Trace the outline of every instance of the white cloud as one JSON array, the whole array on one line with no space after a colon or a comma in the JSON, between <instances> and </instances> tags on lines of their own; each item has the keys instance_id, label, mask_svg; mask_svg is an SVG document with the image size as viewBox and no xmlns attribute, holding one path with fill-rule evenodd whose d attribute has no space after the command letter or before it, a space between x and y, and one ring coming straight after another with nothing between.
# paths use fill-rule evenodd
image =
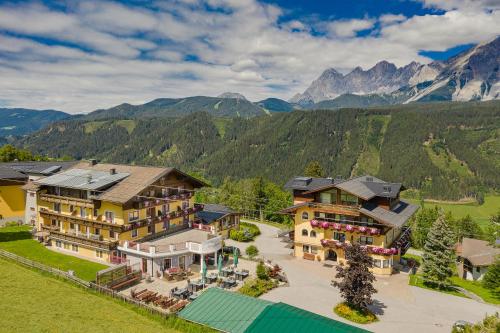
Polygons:
<instances>
[{"instance_id":1,"label":"white cloud","mask_svg":"<svg viewBox=\"0 0 500 333\"><path fill-rule=\"evenodd\" d=\"M404 15L400 14L385 14L381 16L380 15L379 21L384 25L385 25L402 22L403 21L407 19L408 18Z\"/></svg>"},{"instance_id":2,"label":"white cloud","mask_svg":"<svg viewBox=\"0 0 500 333\"><path fill-rule=\"evenodd\" d=\"M307 20L282 21L283 10L276 6L259 3L254 0L174 0L156 3L158 10L128 6L114 2L97 1L77 3L61 12L38 4L28 4L12 6L0 5L0 29L6 33L0 36L0 88L2 99L13 106L36 108L54 108L69 112L86 112L126 102L141 103L159 97L178 97L196 95L217 95L225 91L238 91L254 101L270 97L288 98L298 91L302 91L325 69L331 67L346 70L359 66L366 68L381 60L387 60L401 66L413 61L428 62L427 58L418 55L419 50L441 50L461 44L480 42L494 37L500 30L500 10L450 9L443 15L430 15L409 17L388 13L380 17L349 20L324 21L318 23L329 28L329 34L321 35L313 34ZM379 33L357 38L357 32L377 27ZM33 36L51 39L53 45L45 44ZM435 6L432 0L426 0L427 6ZM283 89L274 90L277 85Z\"/></svg>"},{"instance_id":3,"label":"white cloud","mask_svg":"<svg viewBox=\"0 0 500 333\"><path fill-rule=\"evenodd\" d=\"M328 24L328 29L330 33L334 36L343 37L352 37L356 36L357 32L370 29L374 27L375 20L371 19L352 19L350 20L342 20L334 21Z\"/></svg>"}]
</instances>

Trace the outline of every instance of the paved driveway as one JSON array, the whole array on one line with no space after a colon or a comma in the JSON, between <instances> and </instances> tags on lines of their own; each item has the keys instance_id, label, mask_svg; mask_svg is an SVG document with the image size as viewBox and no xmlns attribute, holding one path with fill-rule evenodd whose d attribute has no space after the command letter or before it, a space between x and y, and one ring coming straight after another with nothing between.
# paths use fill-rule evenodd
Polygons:
<instances>
[{"instance_id":1,"label":"paved driveway","mask_svg":"<svg viewBox=\"0 0 500 333\"><path fill-rule=\"evenodd\" d=\"M373 324L360 326L372 331L388 333L393 332L423 332L427 333L440 332L450 332L452 324L459 319L475 322L484 318L485 314L500 311L500 307L480 303L473 300L431 291L408 285L408 276L404 274L399 274L389 277L377 277L376 288L379 292L373 297L376 301L374 309L379 315L380 321ZM286 273L290 283L290 287L280 287L262 296L263 299L278 302L284 302L331 318L341 321L345 321L331 312L335 304L339 303L341 299L337 289L330 286L330 282L335 273L335 268L323 267L321 263L295 259L291 254L292 250L284 248L285 244L277 238L278 228L263 224L258 224L262 234L252 243L245 244L227 240L226 243L240 247L243 251L250 244L256 245L264 258L272 260L280 265Z\"/></svg>"}]
</instances>

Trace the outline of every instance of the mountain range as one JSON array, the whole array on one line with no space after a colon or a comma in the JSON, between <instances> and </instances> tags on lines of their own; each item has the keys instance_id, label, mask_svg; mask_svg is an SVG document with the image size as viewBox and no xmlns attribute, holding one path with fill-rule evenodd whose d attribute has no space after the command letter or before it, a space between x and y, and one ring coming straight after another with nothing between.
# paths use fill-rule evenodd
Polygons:
<instances>
[{"instance_id":1,"label":"mountain range","mask_svg":"<svg viewBox=\"0 0 500 333\"><path fill-rule=\"evenodd\" d=\"M53 122L68 118L70 115L61 111L49 110L37 110L18 108L0 108L0 137L23 135L40 129Z\"/></svg>"},{"instance_id":2,"label":"mountain range","mask_svg":"<svg viewBox=\"0 0 500 333\"><path fill-rule=\"evenodd\" d=\"M490 100L500 98L500 36L492 41L477 45L445 61L435 61L428 64L421 64L414 62L399 68L393 64L383 60L365 72L360 66L345 75L332 68L326 70L301 94L297 94L289 101L307 108L319 108L317 103L329 100L335 100L345 94L359 96L359 106L375 103L375 105L408 103L413 102ZM322 107L331 105L343 107L347 105L338 100L334 103L324 103ZM352 103L353 97L347 99Z\"/></svg>"}]
</instances>

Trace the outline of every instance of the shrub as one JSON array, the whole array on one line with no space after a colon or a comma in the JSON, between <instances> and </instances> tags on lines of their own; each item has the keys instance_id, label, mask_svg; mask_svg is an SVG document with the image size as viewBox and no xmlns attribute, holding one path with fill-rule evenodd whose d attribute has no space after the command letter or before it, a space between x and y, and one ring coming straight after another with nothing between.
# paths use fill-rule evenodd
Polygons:
<instances>
[{"instance_id":1,"label":"shrub","mask_svg":"<svg viewBox=\"0 0 500 333\"><path fill-rule=\"evenodd\" d=\"M20 225L20 223L15 221L11 221L7 222L3 225L6 227L12 227Z\"/></svg>"},{"instance_id":2,"label":"shrub","mask_svg":"<svg viewBox=\"0 0 500 333\"><path fill-rule=\"evenodd\" d=\"M244 222L240 222L240 226L239 230L231 230L229 235L230 239L237 241L243 242L247 242L252 241L254 240L256 236L260 235L260 229L254 224Z\"/></svg>"},{"instance_id":3,"label":"shrub","mask_svg":"<svg viewBox=\"0 0 500 333\"><path fill-rule=\"evenodd\" d=\"M474 324L468 324L464 327L460 327L454 326L452 332L453 333L468 333L499 332L500 324L500 319L498 313L488 316L481 322Z\"/></svg>"},{"instance_id":4,"label":"shrub","mask_svg":"<svg viewBox=\"0 0 500 333\"><path fill-rule=\"evenodd\" d=\"M259 279L264 280L268 280L269 278L269 273L267 268L261 261L257 266L256 270L256 274Z\"/></svg>"},{"instance_id":5,"label":"shrub","mask_svg":"<svg viewBox=\"0 0 500 333\"><path fill-rule=\"evenodd\" d=\"M245 252L251 259L259 254L259 251L258 249L255 245L251 245L246 248Z\"/></svg>"},{"instance_id":6,"label":"shrub","mask_svg":"<svg viewBox=\"0 0 500 333\"><path fill-rule=\"evenodd\" d=\"M257 279L248 279L242 287L237 291L240 293L249 296L254 297L258 297L267 292L273 289L278 286L278 282L271 279L267 280Z\"/></svg>"},{"instance_id":7,"label":"shrub","mask_svg":"<svg viewBox=\"0 0 500 333\"><path fill-rule=\"evenodd\" d=\"M378 319L375 314L366 309L359 309L353 306L352 306L345 302L339 304L334 308L334 312L341 317L354 322L362 324L365 324L373 322L378 321Z\"/></svg>"}]
</instances>

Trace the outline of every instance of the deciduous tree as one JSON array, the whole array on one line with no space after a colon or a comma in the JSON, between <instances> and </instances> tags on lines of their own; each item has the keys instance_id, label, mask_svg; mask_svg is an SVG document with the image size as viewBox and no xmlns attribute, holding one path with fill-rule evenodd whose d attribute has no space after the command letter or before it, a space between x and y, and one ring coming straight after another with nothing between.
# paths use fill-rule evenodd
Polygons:
<instances>
[{"instance_id":1,"label":"deciduous tree","mask_svg":"<svg viewBox=\"0 0 500 333\"><path fill-rule=\"evenodd\" d=\"M341 295L349 306L356 308L366 310L368 305L372 303L372 295L377 292L373 285L375 278L373 274L370 270L373 266L372 258L368 255L366 249L357 244L354 244L345 248L345 256L347 260L347 267L338 266L336 267L337 271L336 278L341 280L339 281L334 281L333 285L339 289Z\"/></svg>"}]
</instances>

